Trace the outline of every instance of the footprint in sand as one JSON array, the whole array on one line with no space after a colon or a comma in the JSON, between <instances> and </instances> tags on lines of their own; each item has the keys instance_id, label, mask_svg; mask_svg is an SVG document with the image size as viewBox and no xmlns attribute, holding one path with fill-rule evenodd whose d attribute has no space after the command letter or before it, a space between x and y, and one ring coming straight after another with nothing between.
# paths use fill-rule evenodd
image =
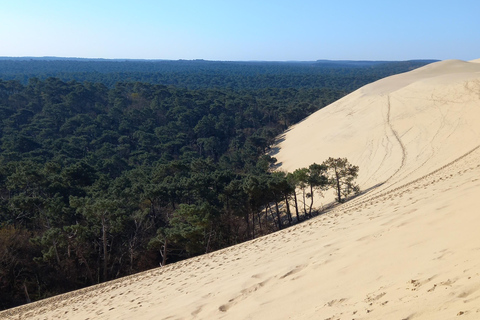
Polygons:
<instances>
[{"instance_id":1,"label":"footprint in sand","mask_svg":"<svg viewBox=\"0 0 480 320\"><path fill-rule=\"evenodd\" d=\"M299 272L305 268L307 266L305 265L301 265L297 266L293 269L281 276L280 279L283 279Z\"/></svg>"},{"instance_id":2,"label":"footprint in sand","mask_svg":"<svg viewBox=\"0 0 480 320\"><path fill-rule=\"evenodd\" d=\"M230 308L238 303L243 300L247 298L254 292L255 292L263 287L265 287L263 286L271 280L269 279L268 279L264 281L256 284L248 288L241 291L239 295L236 296L236 297L229 300L228 303L222 305L217 309L222 312L227 312Z\"/></svg>"}]
</instances>

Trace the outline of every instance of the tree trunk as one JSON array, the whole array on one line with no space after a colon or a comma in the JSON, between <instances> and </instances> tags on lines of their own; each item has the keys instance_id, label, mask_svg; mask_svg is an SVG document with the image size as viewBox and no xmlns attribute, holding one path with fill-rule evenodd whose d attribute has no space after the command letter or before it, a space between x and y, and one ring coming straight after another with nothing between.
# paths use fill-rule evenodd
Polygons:
<instances>
[{"instance_id":1,"label":"tree trunk","mask_svg":"<svg viewBox=\"0 0 480 320\"><path fill-rule=\"evenodd\" d=\"M28 290L26 286L25 281L23 284L24 292L26 300L26 303L31 303L31 300L29 296Z\"/></svg>"},{"instance_id":2,"label":"tree trunk","mask_svg":"<svg viewBox=\"0 0 480 320\"><path fill-rule=\"evenodd\" d=\"M289 223L289 225L292 225L292 218L289 204L288 199L288 198L287 194L284 195L286 207L287 212L287 216Z\"/></svg>"},{"instance_id":3,"label":"tree trunk","mask_svg":"<svg viewBox=\"0 0 480 320\"><path fill-rule=\"evenodd\" d=\"M298 208L297 198L296 189L294 192L294 193L295 210L296 210L297 223L301 222L300 221L299 211Z\"/></svg>"},{"instance_id":4,"label":"tree trunk","mask_svg":"<svg viewBox=\"0 0 480 320\"><path fill-rule=\"evenodd\" d=\"M280 214L278 203L278 201L275 201L276 208L276 212L278 221L279 229L280 231L282 228L282 223L281 219Z\"/></svg>"},{"instance_id":5,"label":"tree trunk","mask_svg":"<svg viewBox=\"0 0 480 320\"><path fill-rule=\"evenodd\" d=\"M336 184L337 185L336 190L337 188L338 202L340 203L342 202L341 193L340 179L339 174L336 168L335 167Z\"/></svg>"},{"instance_id":6,"label":"tree trunk","mask_svg":"<svg viewBox=\"0 0 480 320\"><path fill-rule=\"evenodd\" d=\"M57 263L59 266L60 268L60 259L57 248L56 241L54 240L53 242L53 246L54 250Z\"/></svg>"},{"instance_id":7,"label":"tree trunk","mask_svg":"<svg viewBox=\"0 0 480 320\"><path fill-rule=\"evenodd\" d=\"M162 258L161 266L165 266L167 262L167 248L168 242L166 238L165 237L164 243L160 251L160 254Z\"/></svg>"},{"instance_id":8,"label":"tree trunk","mask_svg":"<svg viewBox=\"0 0 480 320\"><path fill-rule=\"evenodd\" d=\"M155 204L153 199L151 199L150 202L150 212L151 216L154 220L155 222L156 220L156 215Z\"/></svg>"},{"instance_id":9,"label":"tree trunk","mask_svg":"<svg viewBox=\"0 0 480 320\"><path fill-rule=\"evenodd\" d=\"M212 227L210 224L210 230L208 235L208 239L206 245L206 249L205 253L209 253L210 251L210 245L213 232Z\"/></svg>"},{"instance_id":10,"label":"tree trunk","mask_svg":"<svg viewBox=\"0 0 480 320\"><path fill-rule=\"evenodd\" d=\"M259 230L262 235L263 233L261 219L261 210L260 210L258 211L257 212L258 222L259 226Z\"/></svg>"},{"instance_id":11,"label":"tree trunk","mask_svg":"<svg viewBox=\"0 0 480 320\"><path fill-rule=\"evenodd\" d=\"M253 210L252 212L252 239L256 238L255 237L255 214Z\"/></svg>"},{"instance_id":12,"label":"tree trunk","mask_svg":"<svg viewBox=\"0 0 480 320\"><path fill-rule=\"evenodd\" d=\"M102 216L102 231L103 257L104 261L103 262L103 281L107 281L107 278L108 270L107 268L108 262L107 235L107 229L105 215L104 213Z\"/></svg>"},{"instance_id":13,"label":"tree trunk","mask_svg":"<svg viewBox=\"0 0 480 320\"><path fill-rule=\"evenodd\" d=\"M249 213L247 211L247 214L245 214L244 218L247 226L246 233L248 239L251 235L250 228Z\"/></svg>"},{"instance_id":14,"label":"tree trunk","mask_svg":"<svg viewBox=\"0 0 480 320\"><path fill-rule=\"evenodd\" d=\"M83 254L81 249L79 248L78 244L73 243L72 244L74 235L69 235L68 238L68 255L70 258L70 251L72 246L74 247L75 253L80 262L84 264L87 272L87 276L90 281L91 286L92 285L96 283L94 279L93 274L88 263Z\"/></svg>"},{"instance_id":15,"label":"tree trunk","mask_svg":"<svg viewBox=\"0 0 480 320\"><path fill-rule=\"evenodd\" d=\"M266 204L268 205L268 208L270 211L272 222L273 220L274 224L276 219L274 213L271 207L270 203Z\"/></svg>"},{"instance_id":16,"label":"tree trunk","mask_svg":"<svg viewBox=\"0 0 480 320\"><path fill-rule=\"evenodd\" d=\"M312 210L314 199L314 192L313 187L314 186L310 185L311 203L310 202L309 212L309 216L311 219L312 215Z\"/></svg>"},{"instance_id":17,"label":"tree trunk","mask_svg":"<svg viewBox=\"0 0 480 320\"><path fill-rule=\"evenodd\" d=\"M89 279L92 285L96 283L93 277L92 271L91 270L86 259L81 251L77 247L76 254L77 256L80 260L85 266L87 270L87 276Z\"/></svg>"},{"instance_id":18,"label":"tree trunk","mask_svg":"<svg viewBox=\"0 0 480 320\"><path fill-rule=\"evenodd\" d=\"M308 214L306 208L306 198L305 189L302 189L303 195L303 205L304 213L304 217L308 217Z\"/></svg>"}]
</instances>

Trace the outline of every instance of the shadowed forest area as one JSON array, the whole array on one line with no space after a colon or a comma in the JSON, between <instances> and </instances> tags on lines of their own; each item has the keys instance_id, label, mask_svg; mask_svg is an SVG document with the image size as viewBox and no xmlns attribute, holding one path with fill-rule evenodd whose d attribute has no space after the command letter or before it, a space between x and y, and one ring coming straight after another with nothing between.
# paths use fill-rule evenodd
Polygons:
<instances>
[{"instance_id":1,"label":"shadowed forest area","mask_svg":"<svg viewBox=\"0 0 480 320\"><path fill-rule=\"evenodd\" d=\"M331 159L291 173L271 172L276 158L266 155L275 138L291 125L361 86L389 75L410 70L433 61L379 62L299 62L295 63L182 61L139 61L0 59L0 214L0 309L4 309L156 267L233 245L283 228L313 216L313 189L324 190L333 183L328 171L340 163L353 176L359 170L341 159ZM355 185L336 181L338 202L357 190ZM302 195L298 200L296 190Z\"/></svg>"}]
</instances>

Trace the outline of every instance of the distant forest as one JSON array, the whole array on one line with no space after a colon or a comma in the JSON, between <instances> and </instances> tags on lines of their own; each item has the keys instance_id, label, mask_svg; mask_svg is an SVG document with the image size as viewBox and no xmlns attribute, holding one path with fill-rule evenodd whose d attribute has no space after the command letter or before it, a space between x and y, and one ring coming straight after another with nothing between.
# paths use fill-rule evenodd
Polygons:
<instances>
[{"instance_id":1,"label":"distant forest","mask_svg":"<svg viewBox=\"0 0 480 320\"><path fill-rule=\"evenodd\" d=\"M102 83L111 89L118 82L143 82L152 84L171 85L190 89L225 88L236 90L249 90L273 88L308 89L329 89L350 92L364 85L391 75L409 71L435 61L436 60L420 60L393 62L377 61L333 61L323 60L311 62L232 62L193 60L164 61L160 60L111 60L65 59L61 60L49 59L20 58L14 59L0 58L0 79L7 80L17 80L26 85L29 79L34 77L44 81L49 77L56 77L63 81L70 81Z\"/></svg>"},{"instance_id":2,"label":"distant forest","mask_svg":"<svg viewBox=\"0 0 480 320\"><path fill-rule=\"evenodd\" d=\"M288 127L361 86L389 75L411 70L433 61L379 62L224 62L202 61L125 61L66 59L0 59L0 309L8 308L170 263L229 246L260 236L312 217L315 213L309 205L322 166L313 164L295 174L271 171L277 160L266 154L276 137ZM296 213L290 212L288 204L298 201ZM295 189L303 191L303 198L296 199Z\"/></svg>"}]
</instances>

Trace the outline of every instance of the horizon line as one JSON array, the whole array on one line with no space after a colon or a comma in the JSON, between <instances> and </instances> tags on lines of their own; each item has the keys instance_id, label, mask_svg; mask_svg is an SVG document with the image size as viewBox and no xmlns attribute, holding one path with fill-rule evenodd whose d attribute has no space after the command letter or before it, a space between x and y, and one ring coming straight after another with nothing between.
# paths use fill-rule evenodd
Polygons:
<instances>
[{"instance_id":1,"label":"horizon line","mask_svg":"<svg viewBox=\"0 0 480 320\"><path fill-rule=\"evenodd\" d=\"M181 61L226 62L261 62L265 63L270 62L274 63L277 62L293 63L298 62L298 63L307 62L377 62L420 61L442 61L442 59L430 58L407 59L403 60L387 60L383 59L375 60L349 59L327 59L305 60L234 60L221 60L196 58L194 59L183 59L181 58L177 59L147 58L96 58L74 57L48 56L0 56L0 60L83 60L106 61L144 61L148 62L173 61Z\"/></svg>"}]
</instances>

